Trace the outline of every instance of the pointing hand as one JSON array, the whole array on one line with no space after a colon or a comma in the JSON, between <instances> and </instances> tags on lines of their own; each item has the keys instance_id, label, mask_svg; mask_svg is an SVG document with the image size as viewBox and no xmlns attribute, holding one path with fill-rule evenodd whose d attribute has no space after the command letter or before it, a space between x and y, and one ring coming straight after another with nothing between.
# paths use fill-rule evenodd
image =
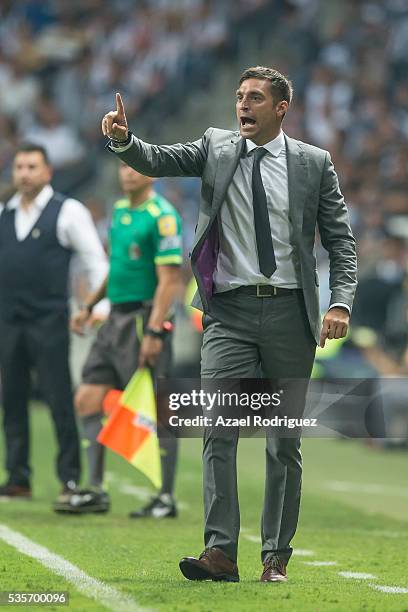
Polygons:
<instances>
[{"instance_id":1,"label":"pointing hand","mask_svg":"<svg viewBox=\"0 0 408 612\"><path fill-rule=\"evenodd\" d=\"M111 111L104 116L102 120L102 131L105 136L117 141L125 141L128 136L128 127L124 105L120 93L116 93L116 111Z\"/></svg>"}]
</instances>

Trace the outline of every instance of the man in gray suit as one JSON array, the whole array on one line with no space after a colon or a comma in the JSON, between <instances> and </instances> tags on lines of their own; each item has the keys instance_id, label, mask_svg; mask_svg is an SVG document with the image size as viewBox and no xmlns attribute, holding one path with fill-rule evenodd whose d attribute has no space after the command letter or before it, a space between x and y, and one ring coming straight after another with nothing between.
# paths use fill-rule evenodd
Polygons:
<instances>
[{"instance_id":1,"label":"man in gray suit","mask_svg":"<svg viewBox=\"0 0 408 612\"><path fill-rule=\"evenodd\" d=\"M200 176L202 180L200 211L191 260L198 287L193 304L204 311L201 373L203 378L255 378L260 367L267 379L292 378L309 380L317 344L324 346L326 340L346 336L356 284L356 252L347 212L329 152L287 137L280 127L292 99L292 86L287 78L272 68L256 67L245 70L240 79L236 104L239 133L210 127L196 142L166 146L150 145L135 137L128 129L123 102L117 93L116 108L102 119L102 132L110 138L109 148L136 170L150 176ZM181 559L180 568L187 579L238 581L237 555L239 526L236 462L238 434L221 437L208 428L204 437L203 463L204 467L205 549L199 558L188 557ZM286 567L292 552L290 544L296 530L299 511L302 468L299 437L267 437L265 498L262 520L262 582L282 582L287 580ZM331 303L321 326L319 309L318 278L314 245L316 224L330 259Z\"/></svg>"}]
</instances>

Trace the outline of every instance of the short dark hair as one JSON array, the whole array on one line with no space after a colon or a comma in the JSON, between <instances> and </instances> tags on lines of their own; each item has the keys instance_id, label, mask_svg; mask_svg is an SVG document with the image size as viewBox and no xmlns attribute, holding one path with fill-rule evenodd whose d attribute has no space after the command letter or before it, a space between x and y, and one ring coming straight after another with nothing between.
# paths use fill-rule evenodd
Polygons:
<instances>
[{"instance_id":1,"label":"short dark hair","mask_svg":"<svg viewBox=\"0 0 408 612\"><path fill-rule=\"evenodd\" d=\"M247 69L242 73L239 82L239 86L246 80L251 78L270 81L271 87L271 92L274 102L277 103L283 100L287 101L289 105L291 103L293 92L293 86L291 81L284 75L272 68L261 66L254 67L251 67Z\"/></svg>"},{"instance_id":2,"label":"short dark hair","mask_svg":"<svg viewBox=\"0 0 408 612\"><path fill-rule=\"evenodd\" d=\"M15 157L19 153L23 153L38 152L42 155L46 164L50 166L50 162L48 154L45 148L41 145L29 142L23 142L16 148Z\"/></svg>"}]
</instances>

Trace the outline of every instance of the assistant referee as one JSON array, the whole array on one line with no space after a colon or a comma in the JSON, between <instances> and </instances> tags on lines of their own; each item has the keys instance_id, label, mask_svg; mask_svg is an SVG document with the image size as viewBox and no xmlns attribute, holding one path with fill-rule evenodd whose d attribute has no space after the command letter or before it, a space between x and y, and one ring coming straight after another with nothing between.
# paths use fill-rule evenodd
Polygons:
<instances>
[{"instance_id":1,"label":"assistant referee","mask_svg":"<svg viewBox=\"0 0 408 612\"><path fill-rule=\"evenodd\" d=\"M90 486L59 507L60 511L79 513L108 511L110 500L103 481L104 467L104 448L96 441L101 427L102 405L106 393L111 389L124 389L137 367L151 366L156 377L168 377L171 365L171 335L165 325L180 281L180 269L182 255L181 219L174 207L153 190L153 179L142 175L122 163L119 170L120 183L126 197L115 203L110 234L110 268L108 276L97 292L89 296L79 313L72 319L72 330L81 334L94 306L106 295L112 304L110 316L98 333L83 369L83 379L76 396L76 408L81 417L88 451ZM150 516L157 518L175 517L177 513L173 493L177 454L177 439L159 426L158 432L161 449L163 483L161 491L144 507L132 513L131 518Z\"/></svg>"}]
</instances>

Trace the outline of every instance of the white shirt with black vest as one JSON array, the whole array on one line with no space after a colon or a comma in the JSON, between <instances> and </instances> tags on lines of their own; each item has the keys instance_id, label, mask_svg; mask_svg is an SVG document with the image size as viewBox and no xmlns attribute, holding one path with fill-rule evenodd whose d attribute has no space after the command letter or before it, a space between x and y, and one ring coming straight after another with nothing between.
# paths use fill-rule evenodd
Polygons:
<instances>
[{"instance_id":1,"label":"white shirt with black vest","mask_svg":"<svg viewBox=\"0 0 408 612\"><path fill-rule=\"evenodd\" d=\"M79 256L83 268L86 274L90 291L96 290L106 277L108 270L107 258L95 228L91 215L85 206L77 200L72 198L67 198L64 202L57 220L57 238L62 247L70 249ZM5 206L10 210L15 209L15 228L17 240L23 241L33 229L41 214L54 194L54 190L50 185L46 185L27 208L21 205L22 195L17 193L4 205L0 204L0 216Z\"/></svg>"}]
</instances>

